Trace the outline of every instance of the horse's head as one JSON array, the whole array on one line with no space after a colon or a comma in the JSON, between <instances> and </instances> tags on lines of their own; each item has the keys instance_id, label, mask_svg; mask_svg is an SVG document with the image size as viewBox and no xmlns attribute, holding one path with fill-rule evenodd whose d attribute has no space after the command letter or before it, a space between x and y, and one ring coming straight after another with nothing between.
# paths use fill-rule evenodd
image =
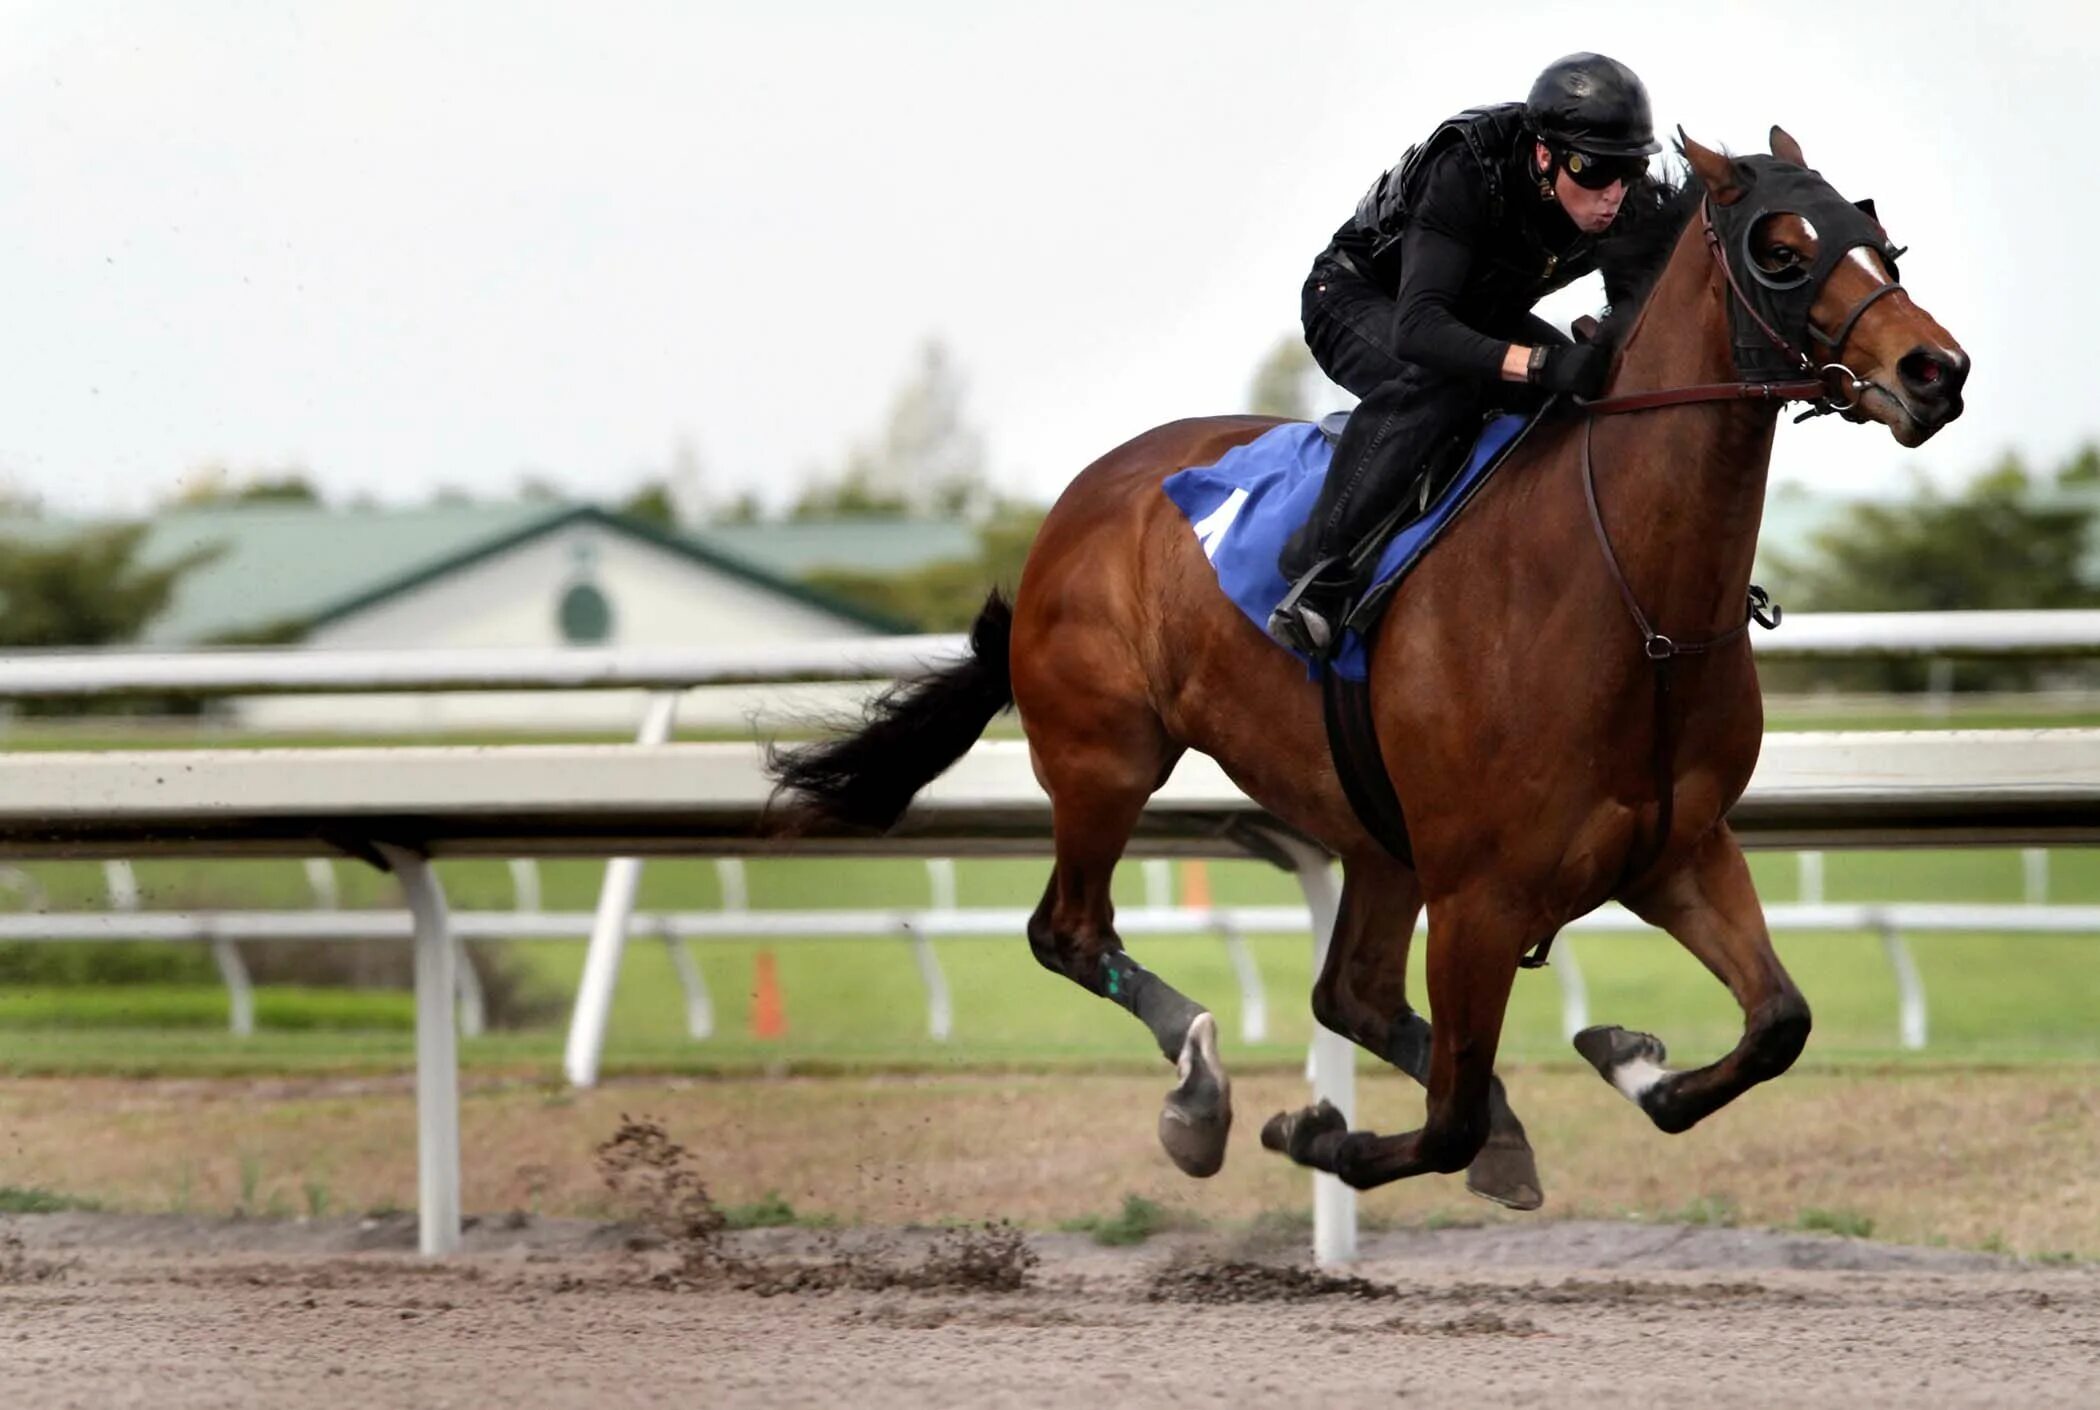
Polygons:
<instances>
[{"instance_id":1,"label":"horse's head","mask_svg":"<svg viewBox=\"0 0 2100 1410\"><path fill-rule=\"evenodd\" d=\"M1849 202L1806 164L1797 141L1775 125L1770 156L1727 157L1680 135L1682 150L1709 197L1710 234L1737 293L1730 303L1737 366L1745 376L1798 375L1803 361L1823 372L1849 418L1882 421L1903 446L1918 446L1960 414L1969 358L1947 331L1898 283L1897 255L1869 200Z\"/></svg>"}]
</instances>

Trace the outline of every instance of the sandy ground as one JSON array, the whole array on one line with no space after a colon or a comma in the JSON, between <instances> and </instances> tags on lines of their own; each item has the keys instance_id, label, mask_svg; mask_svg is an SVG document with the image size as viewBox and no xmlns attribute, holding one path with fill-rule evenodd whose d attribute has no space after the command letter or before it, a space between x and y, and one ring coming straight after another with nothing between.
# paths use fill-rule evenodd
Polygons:
<instances>
[{"instance_id":1,"label":"sandy ground","mask_svg":"<svg viewBox=\"0 0 2100 1410\"><path fill-rule=\"evenodd\" d=\"M907 1286L757 1294L715 1275L663 1286L666 1249L635 1249L619 1227L517 1217L476 1225L461 1257L432 1265L413 1258L408 1217L292 1222L69 1213L0 1220L0 1404L10 1407L369 1406L912 1406L1323 1405L1404 1401L1420 1405L2089 1406L2100 1402L2100 1270L1792 1233L1582 1221L1375 1234L1348 1278L1313 1275L1295 1242L1263 1247L1192 1234L1107 1250L1071 1234L1031 1238L1038 1260L1020 1291L991 1291L968 1269ZM950 1233L772 1230L732 1236L733 1255L753 1268L914 1268Z\"/></svg>"}]
</instances>

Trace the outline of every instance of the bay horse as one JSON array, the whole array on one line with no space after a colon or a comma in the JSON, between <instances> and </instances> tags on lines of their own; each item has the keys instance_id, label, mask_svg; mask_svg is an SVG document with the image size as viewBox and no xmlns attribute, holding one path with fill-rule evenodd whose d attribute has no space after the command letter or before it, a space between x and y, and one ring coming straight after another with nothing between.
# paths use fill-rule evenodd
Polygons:
<instances>
[{"instance_id":1,"label":"bay horse","mask_svg":"<svg viewBox=\"0 0 2100 1410\"><path fill-rule=\"evenodd\" d=\"M1729 988L1745 1016L1740 1041L1716 1063L1673 1072L1657 1039L1611 1026L1584 1030L1576 1048L1663 1131L1680 1132L1793 1063L1810 1033L1810 1008L1776 957L1744 857L1724 817L1752 776L1764 724L1744 609L1781 395L1883 424L1901 445L1917 446L1960 414L1969 357L1896 279L1895 256L1869 202L1848 203L1807 166L1797 142L1775 126L1768 156L1729 157L1678 135L1686 170L1606 268L1614 360L1604 398L1532 434L1402 585L1372 635L1371 716L1413 847L1408 865L1357 818L1330 758L1318 686L1220 592L1195 533L1159 488L1167 474L1216 460L1279 422L1246 416L1183 420L1148 431L1094 462L1067 487L1039 529L1010 607L995 593L972 628L970 657L878 699L857 731L771 756L784 828L884 828L1010 704L1020 712L1036 774L1053 804L1054 868L1026 935L1039 962L1140 1017L1179 1074L1158 1122L1169 1157L1199 1177L1222 1167L1233 1109L1212 1015L1130 957L1114 929L1109 878L1147 801L1189 748L1210 755L1251 799L1341 858L1345 881L1332 941L1310 1000L1316 1018L1426 1086L1425 1123L1399 1136L1352 1130L1327 1103L1270 1118L1262 1144L1362 1189L1425 1172L1466 1171L1473 1192L1521 1209L1543 1200L1532 1152L1493 1067L1518 961L1571 920L1614 898L1675 938ZM1428 907L1428 1022L1409 1004L1405 965L1418 911Z\"/></svg>"}]
</instances>

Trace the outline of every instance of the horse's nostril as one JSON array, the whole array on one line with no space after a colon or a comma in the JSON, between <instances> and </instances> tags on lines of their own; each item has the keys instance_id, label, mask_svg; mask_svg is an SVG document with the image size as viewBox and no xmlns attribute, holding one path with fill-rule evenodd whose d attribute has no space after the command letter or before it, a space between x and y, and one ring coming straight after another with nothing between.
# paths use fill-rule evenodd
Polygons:
<instances>
[{"instance_id":1,"label":"horse's nostril","mask_svg":"<svg viewBox=\"0 0 2100 1410\"><path fill-rule=\"evenodd\" d=\"M1919 396L1937 399L1950 399L1958 395L1966 370L1967 359L1958 354L1950 354L1937 349L1918 348L1898 361L1897 372L1906 389Z\"/></svg>"}]
</instances>

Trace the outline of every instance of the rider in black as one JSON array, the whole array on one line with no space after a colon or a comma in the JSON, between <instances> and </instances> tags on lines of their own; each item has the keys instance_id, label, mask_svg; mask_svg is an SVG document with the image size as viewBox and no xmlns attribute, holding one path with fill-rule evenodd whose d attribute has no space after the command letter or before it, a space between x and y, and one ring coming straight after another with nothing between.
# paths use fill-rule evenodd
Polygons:
<instances>
[{"instance_id":1,"label":"rider in black","mask_svg":"<svg viewBox=\"0 0 2100 1410\"><path fill-rule=\"evenodd\" d=\"M1268 623L1271 636L1309 655L1323 654L1338 634L1339 617L1361 585L1350 553L1397 504L1440 444L1502 401L1500 383L1526 384L1552 392L1593 395L1601 389L1610 357L1603 348L1575 344L1529 311L1540 298L1595 268L1597 237L1609 226L1629 188L1646 180L1646 156L1657 151L1646 88L1629 68L1603 55L1583 53L1560 58L1538 77L1527 101L1466 111L1441 125L1373 186L1313 265L1301 303L1307 342L1317 362L1333 380L1362 399L1347 424L1313 515L1285 546L1279 566L1292 588Z\"/></svg>"}]
</instances>

